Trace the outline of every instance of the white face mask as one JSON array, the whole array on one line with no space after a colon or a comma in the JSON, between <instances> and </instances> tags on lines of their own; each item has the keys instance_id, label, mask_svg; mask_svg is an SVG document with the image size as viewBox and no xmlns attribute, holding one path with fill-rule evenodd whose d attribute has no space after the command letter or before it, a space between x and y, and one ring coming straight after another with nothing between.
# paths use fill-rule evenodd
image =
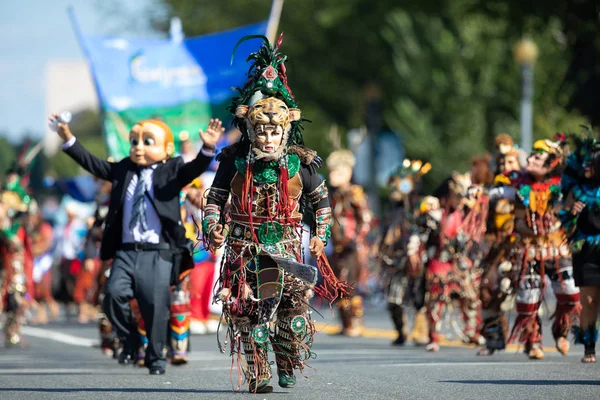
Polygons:
<instances>
[{"instance_id":1,"label":"white face mask","mask_svg":"<svg viewBox=\"0 0 600 400\"><path fill-rule=\"evenodd\" d=\"M329 184L333 187L339 187L344 186L350 183L352 176L352 169L348 166L341 166L331 170L329 174Z\"/></svg>"},{"instance_id":2,"label":"white face mask","mask_svg":"<svg viewBox=\"0 0 600 400\"><path fill-rule=\"evenodd\" d=\"M255 146L263 152L267 154L271 154L275 153L280 146L282 142L283 134L283 130L281 126L267 126L262 128L261 132L255 132L256 136Z\"/></svg>"},{"instance_id":3,"label":"white face mask","mask_svg":"<svg viewBox=\"0 0 600 400\"><path fill-rule=\"evenodd\" d=\"M437 221L441 221L442 217L442 209L433 209L435 210L430 210L429 213L432 218Z\"/></svg>"}]
</instances>

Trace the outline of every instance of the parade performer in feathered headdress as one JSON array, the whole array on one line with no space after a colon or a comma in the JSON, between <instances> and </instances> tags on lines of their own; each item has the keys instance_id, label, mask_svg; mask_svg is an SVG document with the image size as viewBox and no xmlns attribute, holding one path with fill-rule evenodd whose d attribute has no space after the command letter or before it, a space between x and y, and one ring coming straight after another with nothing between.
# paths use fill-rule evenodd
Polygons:
<instances>
[{"instance_id":1,"label":"parade performer in feathered headdress","mask_svg":"<svg viewBox=\"0 0 600 400\"><path fill-rule=\"evenodd\" d=\"M582 300L582 307L580 319L580 327L574 328L576 343L585 345L584 356L581 362L588 363L596 362L595 347L598 336L597 318L600 299L600 139L592 137L590 131L585 137L573 136L575 147L567 160L567 166L561 182L565 202L564 207L559 214L564 226L568 233L571 250L573 254L573 272L575 283L580 289Z\"/></svg>"},{"instance_id":2,"label":"parade performer in feathered headdress","mask_svg":"<svg viewBox=\"0 0 600 400\"><path fill-rule=\"evenodd\" d=\"M517 317L508 342L517 340L525 344L524 350L530 359L543 359L541 322L538 315L538 310L542 302L545 289L546 275L550 278L557 303L552 331L558 351L563 355L568 353L570 347L567 337L574 319L578 316L580 308L580 293L574 282L571 254L563 227L556 215L561 205L561 177L564 167L564 141L560 138L557 140L539 140L535 142L524 173L516 182L515 187L516 200L515 205L515 230L521 239L517 241L518 251L516 258L518 273L516 285L517 289Z\"/></svg>"},{"instance_id":3,"label":"parade performer in feathered headdress","mask_svg":"<svg viewBox=\"0 0 600 400\"><path fill-rule=\"evenodd\" d=\"M355 162L355 157L351 150L344 149L339 146L338 150L333 151L326 160L327 168L329 172L329 184L332 189L331 196L333 216L332 235L331 240L333 245L332 268L338 279L348 282L353 285L353 292L349 297L338 300L338 305L343 328L340 333L352 337L361 336L364 328L363 317L363 299L358 291L360 283L364 280L368 259L368 251L365 241L366 237L370 230L372 215L364 189L360 186L352 183L352 175Z\"/></svg>"},{"instance_id":4,"label":"parade performer in feathered headdress","mask_svg":"<svg viewBox=\"0 0 600 400\"><path fill-rule=\"evenodd\" d=\"M411 236L419 226L423 226L425 234L427 224L423 223L428 210L423 208L423 213L415 213L416 203L412 197L422 176L428 173L431 168L431 164L416 160L405 159L400 167L392 173L388 180L389 196L391 203L389 214L381 235L381 241L377 252L382 276L382 280L386 289L387 301L387 307L399 337L391 344L398 345L403 345L408 337L405 332L406 308L412 304L417 312L414 320L412 338L417 344L426 345L428 341L427 332L427 324L424 311L425 293L425 277L423 261L410 265L409 256L418 254L423 250L415 245L415 240L410 240Z\"/></svg>"},{"instance_id":5,"label":"parade performer in feathered headdress","mask_svg":"<svg viewBox=\"0 0 600 400\"><path fill-rule=\"evenodd\" d=\"M5 317L4 325L5 343L7 347L18 346L22 345L21 327L24 321L25 309L34 292L32 275L33 267L33 260L30 243L25 227L25 216L32 200L22 185L22 180L27 170L22 163L11 169L7 175L0 194L0 309Z\"/></svg>"},{"instance_id":6,"label":"parade performer in feathered headdress","mask_svg":"<svg viewBox=\"0 0 600 400\"><path fill-rule=\"evenodd\" d=\"M496 136L495 176L493 184L489 190L490 198L490 208L486 236L491 248L481 263L484 270L479 294L482 305L482 311L483 325L480 331L486 341L485 345L479 349L477 355L491 355L497 350L505 349L508 336L508 323L503 309L512 304L516 291L514 285L515 277L518 273L515 261L516 253L514 223L514 196L505 196L505 189L514 195L514 190L509 185L521 175L520 150L508 134L504 133Z\"/></svg>"},{"instance_id":7,"label":"parade performer in feathered headdress","mask_svg":"<svg viewBox=\"0 0 600 400\"><path fill-rule=\"evenodd\" d=\"M240 385L243 372L252 392L271 392L271 367L268 360L268 350L274 351L280 386L288 388L296 385L295 370L302 370L312 353L310 349L315 331L309 312L309 299L314 291L332 300L350 289L335 278L322 251L330 236L331 210L327 187L315 170L322 162L315 152L303 146L303 139L300 131L301 113L288 85L284 63L287 57L280 52L282 35L272 47L266 37L254 35L242 38L238 43L258 37L264 42L259 50L248 57L253 62L248 73L248 80L228 109L235 115L234 124L243 133L239 142L223 150L219 156L220 164L208 197L203 226L207 241L213 249L227 243L218 291L228 329L231 355L237 359ZM312 207L315 215L309 249L318 262L324 281L324 287L314 286L316 279L314 267L302 264L302 217L306 207ZM224 213L223 208L231 195L231 206L228 213Z\"/></svg>"},{"instance_id":8,"label":"parade performer in feathered headdress","mask_svg":"<svg viewBox=\"0 0 600 400\"><path fill-rule=\"evenodd\" d=\"M427 316L429 324L429 335L430 341L426 349L430 351L439 351L440 330L447 304L452 298L459 299L464 326L461 336L466 343L482 343L482 339L477 330L480 306L478 294L479 272L479 263L482 253L481 243L485 229L485 223L487 216L487 199L481 186L472 184L470 173L463 174L453 173L450 179L443 183L434 193L438 198L443 212L439 224L439 229L433 230L427 238L427 246L435 246L434 255L427 260L426 278L429 294L427 302ZM414 264L419 261L411 258L410 263ZM420 246L420 240L416 240L415 246Z\"/></svg>"}]
</instances>

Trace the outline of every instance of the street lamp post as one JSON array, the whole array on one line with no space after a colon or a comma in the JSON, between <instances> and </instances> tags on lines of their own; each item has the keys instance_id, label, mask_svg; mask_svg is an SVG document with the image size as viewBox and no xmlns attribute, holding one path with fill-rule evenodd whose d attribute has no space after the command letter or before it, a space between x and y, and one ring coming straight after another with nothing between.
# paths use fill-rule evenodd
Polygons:
<instances>
[{"instance_id":1,"label":"street lamp post","mask_svg":"<svg viewBox=\"0 0 600 400\"><path fill-rule=\"evenodd\" d=\"M538 49L534 42L529 39L522 39L514 46L514 55L516 62L520 65L522 85L521 110L520 122L521 140L521 148L527 152L531 150L533 143L533 109L532 105L533 93L533 67L538 54Z\"/></svg>"}]
</instances>

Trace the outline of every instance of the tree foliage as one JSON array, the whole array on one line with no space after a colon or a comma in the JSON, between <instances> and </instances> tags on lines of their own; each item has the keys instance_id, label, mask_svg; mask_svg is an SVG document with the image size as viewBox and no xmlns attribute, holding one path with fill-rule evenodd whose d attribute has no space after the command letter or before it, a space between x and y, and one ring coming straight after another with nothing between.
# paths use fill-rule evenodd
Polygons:
<instances>
[{"instance_id":1,"label":"tree foliage","mask_svg":"<svg viewBox=\"0 0 600 400\"><path fill-rule=\"evenodd\" d=\"M430 176L435 179L453 169L466 169L470 156L490 148L493 135L506 131L519 140L519 101L521 96L519 71L512 54L513 44L524 35L529 35L539 46L540 56L535 67L535 137L547 137L558 131L570 131L586 120L600 121L598 111L586 85L600 77L599 67L581 54L581 49L598 52L596 8L593 1L550 3L540 0L487 2L475 0L412 1L404 0L286 0L279 29L286 33L282 49L289 57L287 64L290 85L306 118L312 120L304 133L307 144L326 155L331 145L324 139L331 124L346 130L365 124L365 88L375 84L380 88L383 111L383 126L389 126L403 137L409 157L427 158L435 163ZM190 37L266 20L272 0L231 0L220 2L208 0L156 0L149 14L156 29L167 32L170 16L180 16L184 31ZM577 111L582 109L585 119Z\"/></svg>"},{"instance_id":2,"label":"tree foliage","mask_svg":"<svg viewBox=\"0 0 600 400\"><path fill-rule=\"evenodd\" d=\"M518 67L512 58L512 46L521 36L505 15L495 15L472 8L472 1L454 1L439 9L432 15L422 12L412 13L399 9L390 13L382 32L392 47L396 77L392 108L388 110L386 118L390 125L404 136L407 153L415 157L430 159L435 167L429 177L438 180L448 174L449 168L466 170L472 157L490 148L497 133L507 132L519 140L519 112L520 84ZM558 39L561 29L560 20L552 19L546 24L534 16L524 22L534 27L531 37L543 51L535 69L535 109L534 138L550 137L558 131L572 129L586 121L576 114L565 111L573 88L564 80L569 64L553 62L567 52L566 44Z\"/></svg>"},{"instance_id":3,"label":"tree foliage","mask_svg":"<svg viewBox=\"0 0 600 400\"><path fill-rule=\"evenodd\" d=\"M7 170L11 167L13 163L16 158L16 152L14 146L6 139L6 135L0 132L0 170L1 178L3 179Z\"/></svg>"}]
</instances>

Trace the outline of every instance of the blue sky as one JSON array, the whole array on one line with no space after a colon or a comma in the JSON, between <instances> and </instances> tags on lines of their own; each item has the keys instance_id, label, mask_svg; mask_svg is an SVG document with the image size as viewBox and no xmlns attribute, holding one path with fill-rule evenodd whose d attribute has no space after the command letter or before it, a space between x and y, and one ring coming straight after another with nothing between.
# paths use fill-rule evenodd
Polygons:
<instances>
[{"instance_id":1,"label":"blue sky","mask_svg":"<svg viewBox=\"0 0 600 400\"><path fill-rule=\"evenodd\" d=\"M67 6L72 5L76 12L83 31L87 33L106 34L132 34L125 29L120 30L116 18L107 23L106 6L99 5L110 3L115 6L126 2L114 2L86 0L8 0L2 2L0 14L0 132L10 140L15 141L27 130L39 137L43 134L46 122L44 112L44 73L47 60L54 59L76 60L83 59L67 13ZM121 15L135 15L134 11L151 4L153 0L128 0L126 9L119 10Z\"/></svg>"}]
</instances>

